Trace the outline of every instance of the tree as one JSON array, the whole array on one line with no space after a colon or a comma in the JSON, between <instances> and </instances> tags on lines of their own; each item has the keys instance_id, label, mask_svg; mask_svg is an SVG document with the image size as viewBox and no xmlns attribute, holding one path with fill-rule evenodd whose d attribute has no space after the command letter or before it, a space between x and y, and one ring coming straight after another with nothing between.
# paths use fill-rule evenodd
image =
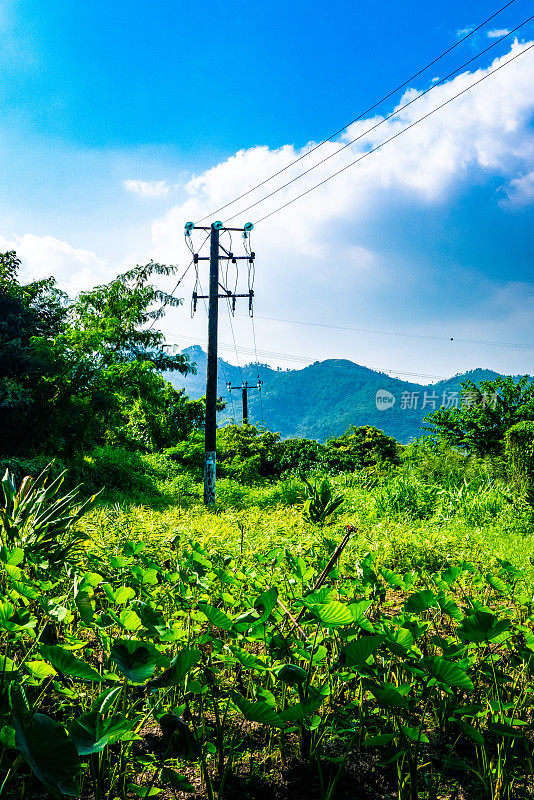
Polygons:
<instances>
[{"instance_id":1,"label":"tree","mask_svg":"<svg viewBox=\"0 0 534 800\"><path fill-rule=\"evenodd\" d=\"M534 419L534 383L528 375L518 379L508 376L500 376L493 380L481 381L478 385L469 380L462 382L462 394L464 402L457 408L440 408L425 418L426 430L436 438L440 438L470 454L497 456L502 455L506 431L518 422Z\"/></svg>"},{"instance_id":2,"label":"tree","mask_svg":"<svg viewBox=\"0 0 534 800\"><path fill-rule=\"evenodd\" d=\"M23 285L18 282L18 273L21 263L14 250L0 254L0 446L3 452L12 452L30 443L42 440L56 391L55 382L63 367L61 347L56 347L55 340L62 330L66 314L67 297L57 286L53 277Z\"/></svg>"},{"instance_id":3,"label":"tree","mask_svg":"<svg viewBox=\"0 0 534 800\"><path fill-rule=\"evenodd\" d=\"M382 431L372 426L352 426L342 435L327 441L324 459L327 464L342 471L359 469L378 464L399 464L402 446L392 437L387 435Z\"/></svg>"},{"instance_id":4,"label":"tree","mask_svg":"<svg viewBox=\"0 0 534 800\"><path fill-rule=\"evenodd\" d=\"M165 307L175 307L181 304L182 300L158 289L147 282L154 276L168 276L175 273L177 268L150 261L147 265L136 267L120 275L108 284L95 287L91 291L82 292L69 309L69 327L66 334L69 346L75 351L91 358L96 367L105 368L113 364L135 361L150 362L157 371L178 371L184 374L192 370L188 357L181 354L172 355L165 350L163 333L152 326L165 314ZM155 310L153 304L159 305Z\"/></svg>"},{"instance_id":5,"label":"tree","mask_svg":"<svg viewBox=\"0 0 534 800\"><path fill-rule=\"evenodd\" d=\"M185 436L198 421L199 403L176 391L161 375L161 371L195 371L187 357L167 352L163 334L153 326L163 315L166 306L178 306L181 301L149 284L151 276L170 276L177 269L152 262L144 266L137 266L107 284L83 293L69 306L66 295L58 289L53 278L23 285L17 279L20 262L13 251L0 256L0 449L5 454L43 452L70 456L76 451L111 442L147 450L170 446Z\"/></svg>"}]
</instances>

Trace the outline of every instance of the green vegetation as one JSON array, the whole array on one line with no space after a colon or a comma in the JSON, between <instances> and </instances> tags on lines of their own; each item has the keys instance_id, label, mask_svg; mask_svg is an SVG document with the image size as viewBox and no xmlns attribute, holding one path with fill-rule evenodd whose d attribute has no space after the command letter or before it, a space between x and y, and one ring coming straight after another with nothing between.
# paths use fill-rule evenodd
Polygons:
<instances>
[{"instance_id":1,"label":"green vegetation","mask_svg":"<svg viewBox=\"0 0 534 800\"><path fill-rule=\"evenodd\" d=\"M310 797L319 800L354 797L406 800L505 800L534 797L533 769L534 633L534 473L533 390L528 380L496 379L465 390L496 395L495 403L437 411L428 420L433 434L404 447L372 425L354 427L325 442L289 438L249 425L228 425L218 430L218 502L207 510L202 503L203 404L172 388L161 373L192 368L182 357L167 354L160 333L150 326L170 299L147 283L152 275L170 274L173 269L150 263L68 303L52 280L21 286L15 253L1 259L0 388L1 467L0 522L0 800L76 797L98 800L193 796L214 800Z\"/></svg>"}]
</instances>

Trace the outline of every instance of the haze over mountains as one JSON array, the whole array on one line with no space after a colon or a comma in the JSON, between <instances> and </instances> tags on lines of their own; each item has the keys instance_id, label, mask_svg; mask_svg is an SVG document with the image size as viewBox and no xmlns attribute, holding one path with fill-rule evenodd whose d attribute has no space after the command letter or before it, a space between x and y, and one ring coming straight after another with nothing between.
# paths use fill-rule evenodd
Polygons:
<instances>
[{"instance_id":1,"label":"haze over mountains","mask_svg":"<svg viewBox=\"0 0 534 800\"><path fill-rule=\"evenodd\" d=\"M274 369L267 365L250 364L240 368L219 358L218 392L227 403L225 410L219 414L219 422L241 421L241 391L228 392L226 382L239 387L245 379L252 385L256 384L259 377L263 382L261 393L255 390L248 393L250 423L280 432L283 438L304 437L325 441L329 437L341 434L351 425L374 425L405 444L423 433L423 418L441 405L458 403L462 380L470 379L475 382L496 378L499 374L491 370L476 369L430 385L401 380L342 359L331 359L315 363L302 369L286 370ZM166 376L176 388L184 388L189 397L197 399L205 394L206 354L200 346L191 346L183 350L196 365L197 373L186 377L176 374Z\"/></svg>"}]
</instances>

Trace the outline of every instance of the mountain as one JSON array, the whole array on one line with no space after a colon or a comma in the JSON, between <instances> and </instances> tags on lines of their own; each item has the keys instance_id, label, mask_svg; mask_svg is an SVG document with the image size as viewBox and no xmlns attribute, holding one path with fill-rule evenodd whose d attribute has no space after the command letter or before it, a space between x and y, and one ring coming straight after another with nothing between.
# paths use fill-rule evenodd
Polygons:
<instances>
[{"instance_id":1,"label":"mountain","mask_svg":"<svg viewBox=\"0 0 534 800\"><path fill-rule=\"evenodd\" d=\"M219 422L241 421L241 391L228 392L226 385L228 381L234 386L240 386L244 380L255 386L259 377L263 382L261 392L256 390L248 392L249 422L280 432L283 438L304 437L322 441L342 433L351 425L374 425L405 444L422 434L423 417L442 404L458 402L461 382L467 379L477 382L496 378L499 374L490 370L477 369L428 386L401 380L342 359L331 359L315 363L302 369L272 369L269 365L251 364L240 368L218 358L218 391L228 405L219 415ZM197 374L186 376L172 373L165 375L176 388L183 388L192 399L205 395L206 364L207 356L199 345L182 350L196 366Z\"/></svg>"}]
</instances>

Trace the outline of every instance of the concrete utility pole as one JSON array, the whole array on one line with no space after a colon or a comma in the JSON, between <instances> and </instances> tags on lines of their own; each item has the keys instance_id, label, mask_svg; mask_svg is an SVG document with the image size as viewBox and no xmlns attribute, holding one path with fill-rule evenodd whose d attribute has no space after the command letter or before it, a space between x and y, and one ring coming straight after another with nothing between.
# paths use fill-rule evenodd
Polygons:
<instances>
[{"instance_id":1,"label":"concrete utility pole","mask_svg":"<svg viewBox=\"0 0 534 800\"><path fill-rule=\"evenodd\" d=\"M235 264L240 260L246 260L250 265L254 263L255 254L245 247L247 255L237 257L220 245L220 232L241 232L246 242L253 227L252 223L247 223L244 228L225 228L221 222L214 222L210 227L196 226L191 222L187 222L185 228L186 237L190 237L193 230L198 229L210 232L210 257L202 257L194 253L194 265L203 260L210 260L209 295L199 295L194 289L193 296L193 311L195 311L198 299L208 299L208 328L205 435L204 480L204 503L209 506L215 502L216 492L216 425L217 403L217 372L218 350L217 346L218 330L218 300L222 298L232 303L234 309L236 298L249 298L249 313L252 314L252 305L254 293L249 283L249 292L240 294L229 290L221 284L219 274L219 260L228 260Z\"/></svg>"},{"instance_id":2,"label":"concrete utility pole","mask_svg":"<svg viewBox=\"0 0 534 800\"><path fill-rule=\"evenodd\" d=\"M248 391L257 389L261 392L261 386L263 382L259 379L256 386L249 386L247 381L244 382L241 387L237 386L233 386L228 381L227 386L229 391L241 389L242 395L242 420L243 424L248 424Z\"/></svg>"},{"instance_id":3,"label":"concrete utility pole","mask_svg":"<svg viewBox=\"0 0 534 800\"><path fill-rule=\"evenodd\" d=\"M204 479L204 504L209 505L215 502L216 466L216 435L217 391L217 361L219 270L219 229L212 225L210 235L210 267L209 290L208 331L206 397Z\"/></svg>"}]
</instances>

